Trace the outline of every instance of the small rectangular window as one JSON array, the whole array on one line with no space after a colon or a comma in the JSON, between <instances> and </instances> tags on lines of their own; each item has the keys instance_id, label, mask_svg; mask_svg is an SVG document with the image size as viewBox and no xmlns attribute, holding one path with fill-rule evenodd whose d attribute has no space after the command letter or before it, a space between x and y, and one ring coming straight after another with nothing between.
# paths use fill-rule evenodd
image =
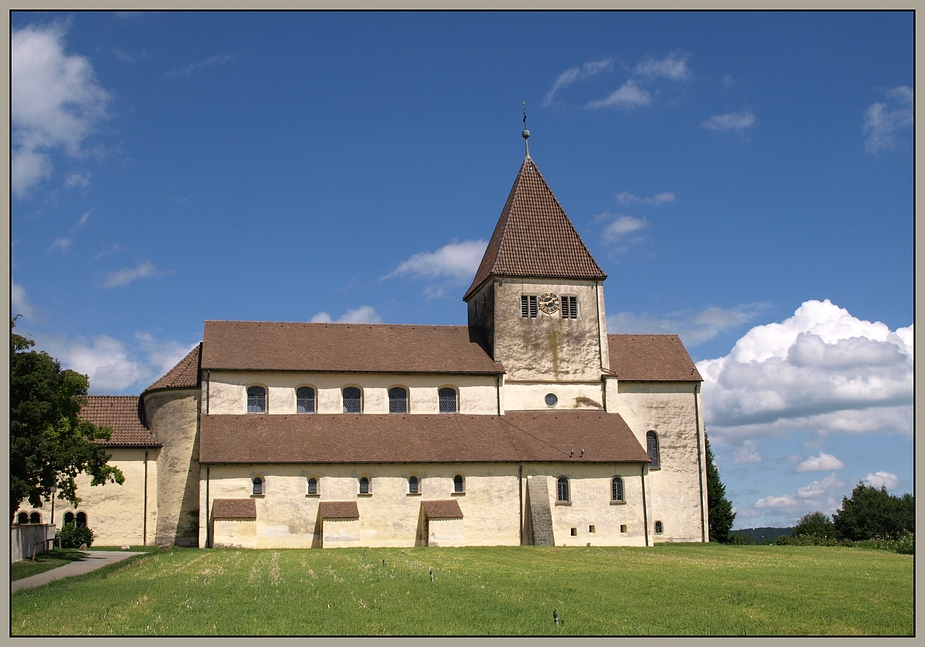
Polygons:
<instances>
[{"instance_id":1,"label":"small rectangular window","mask_svg":"<svg viewBox=\"0 0 925 647\"><path fill-rule=\"evenodd\" d=\"M561 312L562 318L577 319L578 315L577 296L563 296L561 299Z\"/></svg>"},{"instance_id":2,"label":"small rectangular window","mask_svg":"<svg viewBox=\"0 0 925 647\"><path fill-rule=\"evenodd\" d=\"M536 318L538 313L537 304L537 296L521 296L521 314L523 318Z\"/></svg>"},{"instance_id":3,"label":"small rectangular window","mask_svg":"<svg viewBox=\"0 0 925 647\"><path fill-rule=\"evenodd\" d=\"M622 533L626 533L627 531L627 525L623 524L621 524L620 527L620 532Z\"/></svg>"},{"instance_id":4,"label":"small rectangular window","mask_svg":"<svg viewBox=\"0 0 925 647\"><path fill-rule=\"evenodd\" d=\"M572 527L570 531L571 536L577 536L577 528Z\"/></svg>"},{"instance_id":5,"label":"small rectangular window","mask_svg":"<svg viewBox=\"0 0 925 647\"><path fill-rule=\"evenodd\" d=\"M589 529L588 532L591 533L595 533L595 525L589 525Z\"/></svg>"}]
</instances>

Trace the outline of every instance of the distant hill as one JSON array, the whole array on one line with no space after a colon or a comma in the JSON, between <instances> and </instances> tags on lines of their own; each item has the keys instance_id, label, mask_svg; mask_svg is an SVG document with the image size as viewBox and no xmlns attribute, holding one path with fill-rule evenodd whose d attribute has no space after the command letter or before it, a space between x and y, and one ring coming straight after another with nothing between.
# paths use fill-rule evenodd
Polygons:
<instances>
[{"instance_id":1,"label":"distant hill","mask_svg":"<svg viewBox=\"0 0 925 647\"><path fill-rule=\"evenodd\" d=\"M753 528L733 530L731 534L739 534L748 536L752 538L753 543L760 544L773 542L778 537L782 535L792 535L792 527L783 528L769 527L761 527L757 528Z\"/></svg>"}]
</instances>

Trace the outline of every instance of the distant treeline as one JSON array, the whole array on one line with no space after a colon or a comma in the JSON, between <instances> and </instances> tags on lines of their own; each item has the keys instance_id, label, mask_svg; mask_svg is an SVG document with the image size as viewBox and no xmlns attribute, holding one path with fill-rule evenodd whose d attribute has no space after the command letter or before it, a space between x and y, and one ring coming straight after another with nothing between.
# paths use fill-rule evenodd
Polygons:
<instances>
[{"instance_id":1,"label":"distant treeline","mask_svg":"<svg viewBox=\"0 0 925 647\"><path fill-rule=\"evenodd\" d=\"M750 528L731 531L732 539L732 543L755 544L773 543L780 535L792 536L793 527L782 528L774 527L761 527L757 528Z\"/></svg>"}]
</instances>

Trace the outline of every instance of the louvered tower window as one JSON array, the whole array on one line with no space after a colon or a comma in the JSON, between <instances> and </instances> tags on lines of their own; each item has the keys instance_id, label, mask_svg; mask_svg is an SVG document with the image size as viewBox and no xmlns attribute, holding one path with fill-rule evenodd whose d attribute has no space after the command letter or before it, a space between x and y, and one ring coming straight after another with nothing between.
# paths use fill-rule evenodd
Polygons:
<instances>
[{"instance_id":1,"label":"louvered tower window","mask_svg":"<svg viewBox=\"0 0 925 647\"><path fill-rule=\"evenodd\" d=\"M523 318L536 318L538 313L537 302L537 296L525 296L521 296L521 314Z\"/></svg>"},{"instance_id":2,"label":"louvered tower window","mask_svg":"<svg viewBox=\"0 0 925 647\"><path fill-rule=\"evenodd\" d=\"M561 314L562 318L573 319L577 319L578 313L577 296L563 296L561 299Z\"/></svg>"}]
</instances>

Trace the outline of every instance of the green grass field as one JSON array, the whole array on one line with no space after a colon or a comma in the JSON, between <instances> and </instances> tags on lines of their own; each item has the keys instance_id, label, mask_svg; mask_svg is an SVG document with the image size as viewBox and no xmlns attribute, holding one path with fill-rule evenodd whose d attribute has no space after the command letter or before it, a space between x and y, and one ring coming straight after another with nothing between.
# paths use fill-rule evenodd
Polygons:
<instances>
[{"instance_id":1,"label":"green grass field","mask_svg":"<svg viewBox=\"0 0 925 647\"><path fill-rule=\"evenodd\" d=\"M272 550L268 551L175 549L139 556L96 572L17 592L11 596L11 635L575 635L914 635L913 556L848 548L714 545L691 544L636 548L520 548ZM555 609L564 623L556 627L552 620Z\"/></svg>"},{"instance_id":2,"label":"green grass field","mask_svg":"<svg viewBox=\"0 0 925 647\"><path fill-rule=\"evenodd\" d=\"M80 558L84 553L75 549L53 549L45 553L37 555L33 561L28 559L12 563L10 567L10 579L14 581L42 573L67 564Z\"/></svg>"}]
</instances>

